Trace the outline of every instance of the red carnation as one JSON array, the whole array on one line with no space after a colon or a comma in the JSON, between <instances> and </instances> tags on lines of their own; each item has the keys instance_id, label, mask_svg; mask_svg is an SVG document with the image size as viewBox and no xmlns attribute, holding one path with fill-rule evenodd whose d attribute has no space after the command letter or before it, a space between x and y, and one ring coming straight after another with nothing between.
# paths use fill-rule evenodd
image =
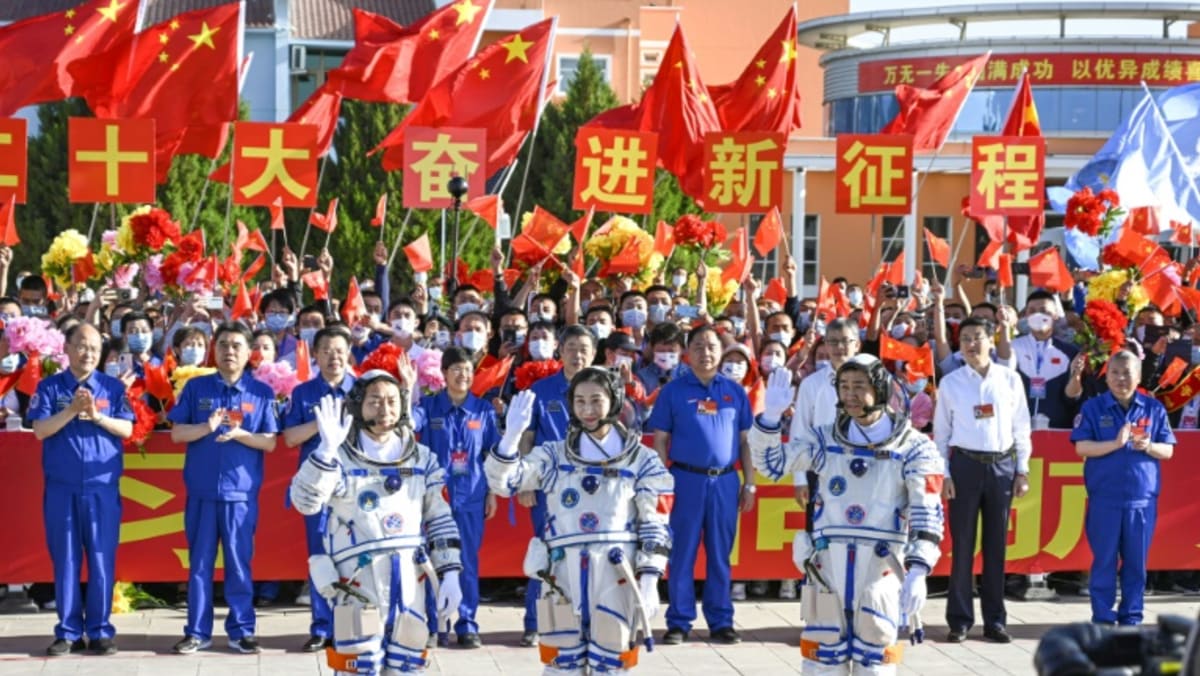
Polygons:
<instances>
[{"instance_id":1,"label":"red carnation","mask_svg":"<svg viewBox=\"0 0 1200 676\"><path fill-rule=\"evenodd\" d=\"M131 436L124 440L123 444L126 449L137 448L141 450L149 436L153 431L157 423L157 417L154 411L144 402L142 397L145 392L143 380L139 379L127 389L126 393L128 405L134 415L134 419Z\"/></svg>"},{"instance_id":2,"label":"red carnation","mask_svg":"<svg viewBox=\"0 0 1200 676\"><path fill-rule=\"evenodd\" d=\"M403 352L403 348L389 341L382 344L367 356L365 360L356 368L359 375L365 374L369 371L377 369L383 370L401 380L398 364L399 357Z\"/></svg>"},{"instance_id":3,"label":"red carnation","mask_svg":"<svg viewBox=\"0 0 1200 676\"><path fill-rule=\"evenodd\" d=\"M160 266L160 274L165 286L178 286L178 280L182 265L187 262L191 262L184 253L183 251L176 251L165 257Z\"/></svg>"},{"instance_id":4,"label":"red carnation","mask_svg":"<svg viewBox=\"0 0 1200 676\"><path fill-rule=\"evenodd\" d=\"M173 244L178 244L181 234L179 224L171 220L170 214L161 208L152 208L149 212L135 216L130 219L130 226L134 240L139 246L146 247L153 251L160 251L168 240Z\"/></svg>"},{"instance_id":5,"label":"red carnation","mask_svg":"<svg viewBox=\"0 0 1200 676\"><path fill-rule=\"evenodd\" d=\"M1119 208L1119 198L1116 192L1106 187L1095 195L1090 188L1085 187L1072 195L1068 202L1064 220L1065 227L1078 230L1091 237L1108 234L1116 220L1124 211Z\"/></svg>"},{"instance_id":6,"label":"red carnation","mask_svg":"<svg viewBox=\"0 0 1200 676\"><path fill-rule=\"evenodd\" d=\"M550 360L528 361L517 368L515 372L515 384L517 391L526 390L536 382L555 374L562 370L561 362L552 359Z\"/></svg>"},{"instance_id":7,"label":"red carnation","mask_svg":"<svg viewBox=\"0 0 1200 676\"><path fill-rule=\"evenodd\" d=\"M1125 344L1125 333L1128 323L1128 318L1114 302L1096 299L1088 301L1085 307L1084 318L1099 341L1110 345L1110 352L1116 352Z\"/></svg>"}]
</instances>

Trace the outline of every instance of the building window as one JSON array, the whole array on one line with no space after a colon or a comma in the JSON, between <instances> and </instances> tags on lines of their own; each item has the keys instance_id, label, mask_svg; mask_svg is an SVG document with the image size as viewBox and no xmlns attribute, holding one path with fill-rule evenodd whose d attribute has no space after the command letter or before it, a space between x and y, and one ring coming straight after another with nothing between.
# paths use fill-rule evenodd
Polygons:
<instances>
[{"instance_id":1,"label":"building window","mask_svg":"<svg viewBox=\"0 0 1200 676\"><path fill-rule=\"evenodd\" d=\"M291 76L291 110L297 110L326 80L327 72L341 65L345 56L345 52L332 53L314 50L310 48L306 52L304 62L305 66L303 71L293 72Z\"/></svg>"},{"instance_id":2,"label":"building window","mask_svg":"<svg viewBox=\"0 0 1200 676\"><path fill-rule=\"evenodd\" d=\"M883 216L883 223L881 249L881 262L893 263L904 250L904 224L906 217L896 216Z\"/></svg>"},{"instance_id":3,"label":"building window","mask_svg":"<svg viewBox=\"0 0 1200 676\"><path fill-rule=\"evenodd\" d=\"M950 217L932 216L923 218L924 229L934 235L946 241L953 252L954 244L951 231L951 221ZM924 279L945 279L946 269L933 260L928 247L928 242L924 241L923 246L924 253L921 271Z\"/></svg>"},{"instance_id":4,"label":"building window","mask_svg":"<svg viewBox=\"0 0 1200 676\"><path fill-rule=\"evenodd\" d=\"M580 56L576 55L558 55L557 60L557 71L558 75L556 87L556 94L565 96L578 68ZM612 59L611 55L603 55L593 54L592 58L603 77L605 82L611 84L611 65Z\"/></svg>"},{"instance_id":5,"label":"building window","mask_svg":"<svg viewBox=\"0 0 1200 676\"><path fill-rule=\"evenodd\" d=\"M805 224L803 241L804 263L801 273L801 287L819 287L820 274L819 263L820 216L816 214L806 214L803 219Z\"/></svg>"}]
</instances>

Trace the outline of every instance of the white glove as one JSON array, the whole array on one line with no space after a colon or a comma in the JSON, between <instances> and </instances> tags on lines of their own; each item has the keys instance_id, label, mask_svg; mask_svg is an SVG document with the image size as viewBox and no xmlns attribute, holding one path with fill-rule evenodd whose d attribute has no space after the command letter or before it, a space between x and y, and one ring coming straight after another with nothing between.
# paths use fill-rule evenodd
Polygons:
<instances>
[{"instance_id":1,"label":"white glove","mask_svg":"<svg viewBox=\"0 0 1200 676\"><path fill-rule=\"evenodd\" d=\"M445 573L442 578L439 588L436 606L438 613L440 626L442 618L446 618L452 613L457 612L463 597L459 580L459 573L456 569Z\"/></svg>"},{"instance_id":2,"label":"white glove","mask_svg":"<svg viewBox=\"0 0 1200 676\"><path fill-rule=\"evenodd\" d=\"M918 620L920 611L925 604L927 596L926 577L929 571L924 565L914 564L907 573L903 583L900 595L901 619L901 628L912 628L919 627Z\"/></svg>"},{"instance_id":3,"label":"white glove","mask_svg":"<svg viewBox=\"0 0 1200 676\"><path fill-rule=\"evenodd\" d=\"M658 589L659 575L645 573L640 576L639 581L639 590L649 618L654 618L657 614L661 603Z\"/></svg>"},{"instance_id":4,"label":"white glove","mask_svg":"<svg viewBox=\"0 0 1200 676\"><path fill-rule=\"evenodd\" d=\"M773 370L768 379L764 400L764 407L761 417L764 424L773 426L778 425L784 412L793 402L793 391L791 373L785 368L781 367Z\"/></svg>"},{"instance_id":5,"label":"white glove","mask_svg":"<svg viewBox=\"0 0 1200 676\"><path fill-rule=\"evenodd\" d=\"M513 454L511 450L524 432L530 425L532 421L534 404L536 400L536 396L532 391L526 390L515 395L509 404L505 419L506 423L504 438L501 445L503 449L502 454Z\"/></svg>"},{"instance_id":6,"label":"white glove","mask_svg":"<svg viewBox=\"0 0 1200 676\"><path fill-rule=\"evenodd\" d=\"M330 460L336 457L339 448L345 441L350 432L353 420L349 414L343 412L342 402L330 395L326 395L320 401L315 410L315 414L318 431L322 444L316 451L322 460Z\"/></svg>"}]
</instances>

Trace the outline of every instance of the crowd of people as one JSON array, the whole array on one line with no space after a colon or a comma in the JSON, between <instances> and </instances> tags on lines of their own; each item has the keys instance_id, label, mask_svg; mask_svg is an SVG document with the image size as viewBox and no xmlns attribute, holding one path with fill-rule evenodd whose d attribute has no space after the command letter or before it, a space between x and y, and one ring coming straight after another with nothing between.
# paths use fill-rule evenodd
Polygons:
<instances>
[{"instance_id":1,"label":"crowd of people","mask_svg":"<svg viewBox=\"0 0 1200 676\"><path fill-rule=\"evenodd\" d=\"M15 292L7 293L9 252L0 250L0 320L40 317L64 333L67 368L42 380L31 397L9 385L0 398L6 418L20 416L44 445L45 523L55 579L51 596L59 617L49 654L117 651L109 615L119 523L122 440L133 434L136 415L125 394L134 389L175 443L186 445L187 620L175 653L194 653L213 644L214 557L223 548L225 627L232 650L256 653L253 554L264 454L282 441L302 451L290 501L305 516L312 625L304 651L327 650L335 670L354 673L419 670L449 620L459 647L480 647L479 547L500 496L531 508L523 645L538 645L548 673L624 670L636 664L637 637L666 591L666 645L691 641L698 614L693 570L701 544L708 556L699 606L712 642L737 643L734 598L745 598L747 583L731 580L730 558L740 513L755 510L756 475L792 479L809 520L793 547L797 570L779 570L781 597L795 598L797 578L804 576L802 653L815 674L852 661L868 673L894 673L899 629L921 632L919 613L944 534L954 540L946 617L951 642L963 641L975 623L972 564L978 524L983 555L980 622L987 640L1007 642L1004 561L1011 501L1027 492L1032 430L1066 428L1086 464L1087 538L1095 559L1088 580L1095 623L1140 623L1161 461L1172 456L1173 430L1197 428L1200 398L1171 413L1148 393L1174 354L1200 365L1200 332L1148 305L1135 314L1124 349L1099 359L1075 347L1082 328L1082 291L1060 294L1037 289L1010 305L993 279L973 301L964 288L973 269L955 269L948 289L932 279L908 286L832 280L839 303L799 295L795 261L783 256L780 295L752 277L718 315L688 290L691 274L704 289L708 268L669 270L644 289L625 276L582 279L565 269L552 282L535 266L510 289L503 251L492 252L490 290L432 273L390 270L382 242L374 252L375 278L360 284L362 313L344 313L337 298L307 302L299 258L285 249L249 314L232 319L233 297L156 298L142 289L53 290L39 274L17 273ZM273 362L310 376L279 401L279 393L254 375ZM147 391L148 373L190 373L172 404ZM924 376L886 347L895 342L931 352L936 369ZM0 376L15 373L27 360L0 337ZM332 280L334 260L324 251L314 271ZM90 580L81 593L78 574L86 560ZM497 380L477 393L481 373Z\"/></svg>"}]
</instances>

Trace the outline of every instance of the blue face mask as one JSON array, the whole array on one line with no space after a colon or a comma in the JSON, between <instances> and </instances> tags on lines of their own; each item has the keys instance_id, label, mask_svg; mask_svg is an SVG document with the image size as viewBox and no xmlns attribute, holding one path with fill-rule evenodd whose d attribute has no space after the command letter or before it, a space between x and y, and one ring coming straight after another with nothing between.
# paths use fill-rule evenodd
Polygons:
<instances>
[{"instance_id":1,"label":"blue face mask","mask_svg":"<svg viewBox=\"0 0 1200 676\"><path fill-rule=\"evenodd\" d=\"M130 351L136 354L141 354L147 352L150 348L152 341L152 334L146 333L133 333L125 337Z\"/></svg>"},{"instance_id":2,"label":"blue face mask","mask_svg":"<svg viewBox=\"0 0 1200 676\"><path fill-rule=\"evenodd\" d=\"M301 328L299 332L299 337L311 347L316 334L319 329L309 327L311 328Z\"/></svg>"},{"instance_id":3,"label":"blue face mask","mask_svg":"<svg viewBox=\"0 0 1200 676\"><path fill-rule=\"evenodd\" d=\"M116 378L120 377L120 364L117 362L109 362L105 364L104 371L105 374L111 377Z\"/></svg>"},{"instance_id":4,"label":"blue face mask","mask_svg":"<svg viewBox=\"0 0 1200 676\"><path fill-rule=\"evenodd\" d=\"M113 319L110 323L110 333L112 337L122 337L122 331L121 318L116 318L118 319Z\"/></svg>"},{"instance_id":5,"label":"blue face mask","mask_svg":"<svg viewBox=\"0 0 1200 676\"><path fill-rule=\"evenodd\" d=\"M11 374L18 368L20 361L20 357L19 353L11 353L0 360L0 373Z\"/></svg>"},{"instance_id":6,"label":"blue face mask","mask_svg":"<svg viewBox=\"0 0 1200 676\"><path fill-rule=\"evenodd\" d=\"M905 387L910 395L914 395L924 391L927 385L927 378L921 378L914 382L905 382Z\"/></svg>"},{"instance_id":7,"label":"blue face mask","mask_svg":"<svg viewBox=\"0 0 1200 676\"><path fill-rule=\"evenodd\" d=\"M645 325L648 317L647 312L639 309L634 308L622 311L621 318L624 326L632 328L640 328Z\"/></svg>"},{"instance_id":8,"label":"blue face mask","mask_svg":"<svg viewBox=\"0 0 1200 676\"><path fill-rule=\"evenodd\" d=\"M649 320L657 324L664 322L670 309L668 305L659 304L649 305Z\"/></svg>"},{"instance_id":9,"label":"blue face mask","mask_svg":"<svg viewBox=\"0 0 1200 676\"><path fill-rule=\"evenodd\" d=\"M265 323L267 330L276 333L286 330L290 323L290 315L283 313L268 313L265 318Z\"/></svg>"},{"instance_id":10,"label":"blue face mask","mask_svg":"<svg viewBox=\"0 0 1200 676\"><path fill-rule=\"evenodd\" d=\"M180 361L181 365L193 366L197 366L201 364L205 355L205 349L200 346L189 345L181 348L180 353Z\"/></svg>"}]
</instances>

